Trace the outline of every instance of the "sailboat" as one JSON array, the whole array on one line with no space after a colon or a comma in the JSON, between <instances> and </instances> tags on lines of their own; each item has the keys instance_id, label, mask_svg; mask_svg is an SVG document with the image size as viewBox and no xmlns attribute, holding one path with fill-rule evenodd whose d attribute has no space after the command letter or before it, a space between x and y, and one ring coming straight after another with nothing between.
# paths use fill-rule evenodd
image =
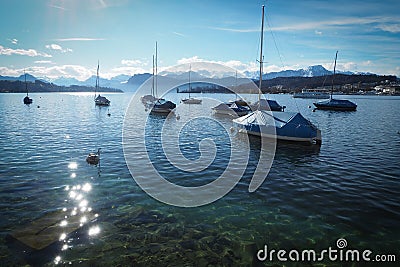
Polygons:
<instances>
[{"instance_id":1,"label":"sailboat","mask_svg":"<svg viewBox=\"0 0 400 267\"><path fill-rule=\"evenodd\" d=\"M355 111L358 105L348 100L342 99L334 99L333 96L334 79L336 70L336 64L338 51L336 51L335 61L334 66L334 72L332 78L332 83L331 92L329 100L321 101L316 103L312 103L316 106L317 109L325 110L344 111Z\"/></svg>"},{"instance_id":2,"label":"sailboat","mask_svg":"<svg viewBox=\"0 0 400 267\"><path fill-rule=\"evenodd\" d=\"M190 65L189 76L189 87L188 89L189 97L185 99L180 100L185 104L200 104L202 103L202 99L198 99L198 98L191 97L190 92L191 94L191 81L190 77L191 71L191 67Z\"/></svg>"},{"instance_id":3,"label":"sailboat","mask_svg":"<svg viewBox=\"0 0 400 267\"><path fill-rule=\"evenodd\" d=\"M173 111L176 107L176 104L171 101L166 100L162 98L158 98L157 95L158 82L157 81L157 43L156 41L155 66L155 75L153 75L154 88L154 92L156 100L153 104L150 105L151 111L150 109L150 113L155 114L164 114L166 115Z\"/></svg>"},{"instance_id":4,"label":"sailboat","mask_svg":"<svg viewBox=\"0 0 400 267\"><path fill-rule=\"evenodd\" d=\"M228 102L231 104L236 103L238 105L243 106L247 106L251 103L248 101L243 100L245 99L239 98L238 99L238 95L235 91L235 100L232 100ZM235 86L236 90L238 89L237 76L237 70L235 73Z\"/></svg>"},{"instance_id":5,"label":"sailboat","mask_svg":"<svg viewBox=\"0 0 400 267\"><path fill-rule=\"evenodd\" d=\"M297 112L279 112L284 110L283 109L274 111L271 106L270 109L260 109L261 103L263 103L259 100L257 109L249 114L242 117L237 118L233 120L234 127L238 129L239 132L241 132L262 137L275 138L281 140L300 142L305 142L307 143L321 145L322 141L321 135L321 131L307 119ZM261 90L262 70L262 60L260 60L260 88ZM264 21L264 4L262 7L262 15ZM262 24L262 33L263 31L263 22ZM261 48L262 46L262 37L261 39ZM262 59L262 53L259 58Z\"/></svg>"},{"instance_id":6,"label":"sailboat","mask_svg":"<svg viewBox=\"0 0 400 267\"><path fill-rule=\"evenodd\" d=\"M262 82L263 64L264 63L263 58L263 44L264 22L264 4L262 7L262 17L261 34L260 55L259 63L260 63L259 84L259 88L258 101L254 103L254 104L250 106L252 110L261 110L280 111L284 111L285 107L286 106L283 106L279 105L277 101L269 99L261 99L262 86Z\"/></svg>"},{"instance_id":7,"label":"sailboat","mask_svg":"<svg viewBox=\"0 0 400 267\"><path fill-rule=\"evenodd\" d=\"M249 113L250 112L250 108L248 107L248 103L242 99L238 99L238 95L235 91L235 96L236 96L235 100L232 100L226 103L221 103L218 105L214 107L212 107L212 111L216 114L225 115L229 115L237 117L238 116L243 116ZM237 87L237 71L236 73L236 89Z\"/></svg>"},{"instance_id":8,"label":"sailboat","mask_svg":"<svg viewBox=\"0 0 400 267\"><path fill-rule=\"evenodd\" d=\"M26 78L26 74L24 70L25 81L26 95L23 100L24 104L25 104L27 105L32 104L33 100L29 97L28 92L28 88Z\"/></svg>"},{"instance_id":9,"label":"sailboat","mask_svg":"<svg viewBox=\"0 0 400 267\"><path fill-rule=\"evenodd\" d=\"M153 67L152 78L152 82L151 93L147 95L141 96L140 100L146 107L154 105L157 99L155 96L155 65L154 60L155 62L154 56L153 54Z\"/></svg>"},{"instance_id":10,"label":"sailboat","mask_svg":"<svg viewBox=\"0 0 400 267\"><path fill-rule=\"evenodd\" d=\"M95 95L94 97L95 105L102 106L109 106L110 104L110 100L109 100L105 97L100 95L100 93L96 98L96 91L99 90L99 63L98 61L97 72L96 82L95 89Z\"/></svg>"}]
</instances>

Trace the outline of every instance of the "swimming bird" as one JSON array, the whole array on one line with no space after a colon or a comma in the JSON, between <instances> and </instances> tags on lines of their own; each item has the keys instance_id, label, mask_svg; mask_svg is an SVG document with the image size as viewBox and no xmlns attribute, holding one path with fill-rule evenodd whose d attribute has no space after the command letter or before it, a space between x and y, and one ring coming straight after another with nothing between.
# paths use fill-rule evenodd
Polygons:
<instances>
[{"instance_id":1,"label":"swimming bird","mask_svg":"<svg viewBox=\"0 0 400 267\"><path fill-rule=\"evenodd\" d=\"M92 153L94 152L89 153L89 154L86 159L86 162L91 165L97 165L99 163L100 159L100 150L101 150L99 147L97 153Z\"/></svg>"}]
</instances>

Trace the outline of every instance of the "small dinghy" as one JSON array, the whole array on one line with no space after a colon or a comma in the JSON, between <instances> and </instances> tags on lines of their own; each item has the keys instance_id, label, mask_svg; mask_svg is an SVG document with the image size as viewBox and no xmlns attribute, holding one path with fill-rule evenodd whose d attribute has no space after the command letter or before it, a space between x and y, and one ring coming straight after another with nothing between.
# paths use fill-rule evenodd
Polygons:
<instances>
[{"instance_id":1,"label":"small dinghy","mask_svg":"<svg viewBox=\"0 0 400 267\"><path fill-rule=\"evenodd\" d=\"M93 165L97 165L99 163L100 159L100 149L101 151L100 147L97 152L98 153L89 153L89 154L86 159L86 162L89 164Z\"/></svg>"}]
</instances>

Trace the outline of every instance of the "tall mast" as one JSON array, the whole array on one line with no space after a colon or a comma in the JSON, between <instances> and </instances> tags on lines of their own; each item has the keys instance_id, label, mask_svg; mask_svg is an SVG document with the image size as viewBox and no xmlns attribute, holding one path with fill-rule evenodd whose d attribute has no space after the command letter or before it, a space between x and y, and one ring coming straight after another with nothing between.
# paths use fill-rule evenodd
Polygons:
<instances>
[{"instance_id":1,"label":"tall mast","mask_svg":"<svg viewBox=\"0 0 400 267\"><path fill-rule=\"evenodd\" d=\"M338 51L336 51L334 66L334 70L332 78L332 83L331 92L330 99L332 99L333 92L334 86L334 80L336 68L336 64Z\"/></svg>"},{"instance_id":2,"label":"tall mast","mask_svg":"<svg viewBox=\"0 0 400 267\"><path fill-rule=\"evenodd\" d=\"M156 91L158 91L157 76L158 71L157 68L157 43L156 41L155 50L155 96L157 97L158 92Z\"/></svg>"},{"instance_id":3,"label":"tall mast","mask_svg":"<svg viewBox=\"0 0 400 267\"><path fill-rule=\"evenodd\" d=\"M24 68L25 85L26 91L27 93L27 97L28 95L28 90L26 78L26 73Z\"/></svg>"},{"instance_id":4,"label":"tall mast","mask_svg":"<svg viewBox=\"0 0 400 267\"><path fill-rule=\"evenodd\" d=\"M95 93L95 98L96 96L96 92L99 88L99 61L98 59L97 74L96 78Z\"/></svg>"},{"instance_id":5,"label":"tall mast","mask_svg":"<svg viewBox=\"0 0 400 267\"><path fill-rule=\"evenodd\" d=\"M189 99L190 99L191 85L191 65L190 63L189 76L189 90L188 88L189 92Z\"/></svg>"},{"instance_id":6,"label":"tall mast","mask_svg":"<svg viewBox=\"0 0 400 267\"><path fill-rule=\"evenodd\" d=\"M155 87L155 82L154 78L155 80L154 74L155 76L155 60L154 55L153 53L152 69L152 82L151 95L155 97L155 90L154 85Z\"/></svg>"},{"instance_id":7,"label":"tall mast","mask_svg":"<svg viewBox=\"0 0 400 267\"><path fill-rule=\"evenodd\" d=\"M260 53L260 57L259 61L260 65L259 84L259 96L258 100L260 101L261 97L262 83L262 79L263 61L263 40L264 22L264 5L262 5L262 17L261 34L261 42Z\"/></svg>"},{"instance_id":8,"label":"tall mast","mask_svg":"<svg viewBox=\"0 0 400 267\"><path fill-rule=\"evenodd\" d=\"M235 72L235 100L237 100L237 95L238 97L237 92L238 91L237 84L237 69Z\"/></svg>"}]
</instances>

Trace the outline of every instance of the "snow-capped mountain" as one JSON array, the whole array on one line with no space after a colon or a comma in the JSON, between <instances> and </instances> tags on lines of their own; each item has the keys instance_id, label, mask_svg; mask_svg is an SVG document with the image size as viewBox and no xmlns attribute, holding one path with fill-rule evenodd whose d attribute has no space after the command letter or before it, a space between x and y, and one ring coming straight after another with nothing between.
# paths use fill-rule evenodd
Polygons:
<instances>
[{"instance_id":1,"label":"snow-capped mountain","mask_svg":"<svg viewBox=\"0 0 400 267\"><path fill-rule=\"evenodd\" d=\"M323 76L332 74L332 72L327 70L321 65L314 65L316 66L311 66L304 69L292 70L287 70L276 72L272 72L263 74L263 79L271 79L279 77L312 77ZM258 79L259 77L259 72L251 72L245 71L247 72L244 72L246 76L252 79Z\"/></svg>"},{"instance_id":2,"label":"snow-capped mountain","mask_svg":"<svg viewBox=\"0 0 400 267\"><path fill-rule=\"evenodd\" d=\"M198 69L190 71L191 80L192 82L201 81L211 82L234 86L235 84L239 85L243 83L248 83L248 79L258 80L259 73L257 71L251 72L246 70L243 74L248 78L240 78L236 79L234 73L228 73L225 69L210 71L206 69ZM153 75L149 73L143 73L131 76L122 74L109 79L101 78L100 76L100 86L103 87L114 88L130 92L135 91L148 79ZM279 77L316 77L320 76L331 75L332 71L327 70L321 65L315 65L303 69L293 70L287 70L276 72L272 72L263 74L263 79L271 79ZM26 75L27 81L33 82L38 79L46 82L50 82L60 86L69 86L73 85L94 87L96 82L96 76L92 76L84 81L80 81L74 78L60 77L56 79L45 78L37 78L27 73ZM178 70L159 72L159 81L170 83L178 81L183 84L188 82L189 76L189 70ZM0 80L17 81L15 80L24 81L26 76L22 75L18 77L0 76ZM372 73L348 72L343 72L339 71L336 73L347 74L369 75Z\"/></svg>"}]
</instances>

